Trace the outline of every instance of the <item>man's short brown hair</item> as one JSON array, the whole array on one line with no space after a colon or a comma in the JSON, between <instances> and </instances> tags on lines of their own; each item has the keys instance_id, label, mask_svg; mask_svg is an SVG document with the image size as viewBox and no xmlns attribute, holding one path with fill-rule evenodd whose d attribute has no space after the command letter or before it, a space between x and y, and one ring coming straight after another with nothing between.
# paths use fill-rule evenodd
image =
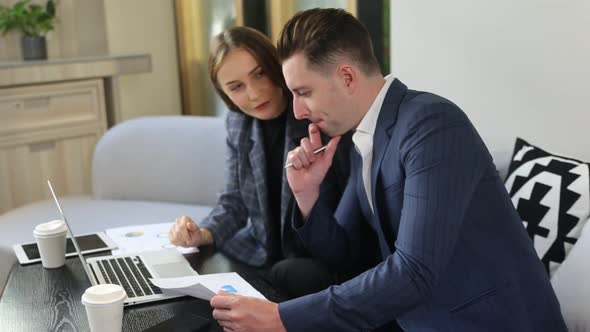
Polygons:
<instances>
[{"instance_id":1,"label":"man's short brown hair","mask_svg":"<svg viewBox=\"0 0 590 332\"><path fill-rule=\"evenodd\" d=\"M283 61L300 52L306 56L309 65L320 68L326 65L335 63L338 58L343 56L355 62L365 74L380 73L380 68L374 53L369 33L362 23L348 12L342 9L329 8L325 9L316 8L297 13L284 25L277 42L277 47L280 59Z\"/></svg>"}]
</instances>

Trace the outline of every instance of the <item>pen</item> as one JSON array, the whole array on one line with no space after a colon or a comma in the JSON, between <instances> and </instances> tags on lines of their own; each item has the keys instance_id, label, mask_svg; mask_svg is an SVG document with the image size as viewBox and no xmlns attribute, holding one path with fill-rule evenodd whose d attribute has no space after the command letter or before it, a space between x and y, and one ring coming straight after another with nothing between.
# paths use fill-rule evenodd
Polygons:
<instances>
[{"instance_id":1,"label":"pen","mask_svg":"<svg viewBox=\"0 0 590 332\"><path fill-rule=\"evenodd\" d=\"M314 154L317 154L323 151L327 148L327 144L326 146L321 147L313 151ZM284 167L285 169L293 166L293 164L291 163L287 163Z\"/></svg>"}]
</instances>

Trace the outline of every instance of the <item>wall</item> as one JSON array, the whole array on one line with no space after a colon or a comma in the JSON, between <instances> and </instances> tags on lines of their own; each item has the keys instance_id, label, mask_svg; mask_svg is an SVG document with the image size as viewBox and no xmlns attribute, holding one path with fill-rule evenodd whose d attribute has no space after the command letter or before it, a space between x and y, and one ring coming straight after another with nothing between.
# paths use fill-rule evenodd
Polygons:
<instances>
[{"instance_id":1,"label":"wall","mask_svg":"<svg viewBox=\"0 0 590 332\"><path fill-rule=\"evenodd\" d=\"M431 91L450 99L462 107L472 120L491 150L512 150L515 138L519 136L549 151L590 161L590 148L587 142L590 137L590 107L587 102L590 91L590 45L588 34L590 30L590 2L583 0L560 1L544 0L506 0L484 1L459 0L431 1L416 0L408 1L391 0L392 69L394 74L411 88Z\"/></svg>"},{"instance_id":2,"label":"wall","mask_svg":"<svg viewBox=\"0 0 590 332\"><path fill-rule=\"evenodd\" d=\"M152 56L152 73L119 77L119 102L123 120L146 115L174 115L181 114L181 106L175 26L173 1L149 0L104 0L106 26L109 54L148 53Z\"/></svg>"}]
</instances>

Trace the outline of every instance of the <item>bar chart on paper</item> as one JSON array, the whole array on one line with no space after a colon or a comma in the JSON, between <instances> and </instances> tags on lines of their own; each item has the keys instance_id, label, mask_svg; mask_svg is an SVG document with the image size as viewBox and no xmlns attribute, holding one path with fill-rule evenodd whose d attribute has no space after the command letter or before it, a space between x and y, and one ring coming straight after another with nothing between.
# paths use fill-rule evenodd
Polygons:
<instances>
[{"instance_id":1,"label":"bar chart on paper","mask_svg":"<svg viewBox=\"0 0 590 332\"><path fill-rule=\"evenodd\" d=\"M210 300L220 289L230 293L262 299L266 299L262 294L245 280L237 273L232 272L227 273L220 273L174 278L154 278L150 279L151 282L165 291L178 294L187 295L206 300Z\"/></svg>"}]
</instances>

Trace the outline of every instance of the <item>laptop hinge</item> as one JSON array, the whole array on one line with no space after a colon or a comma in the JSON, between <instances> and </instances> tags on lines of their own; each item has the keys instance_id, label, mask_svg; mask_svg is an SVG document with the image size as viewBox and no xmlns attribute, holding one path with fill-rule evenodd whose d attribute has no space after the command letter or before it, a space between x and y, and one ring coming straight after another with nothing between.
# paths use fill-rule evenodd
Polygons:
<instances>
[{"instance_id":1,"label":"laptop hinge","mask_svg":"<svg viewBox=\"0 0 590 332\"><path fill-rule=\"evenodd\" d=\"M92 273L93 280L91 280L91 284L96 285L100 284L99 280L92 264L87 264L87 266L90 270Z\"/></svg>"}]
</instances>

